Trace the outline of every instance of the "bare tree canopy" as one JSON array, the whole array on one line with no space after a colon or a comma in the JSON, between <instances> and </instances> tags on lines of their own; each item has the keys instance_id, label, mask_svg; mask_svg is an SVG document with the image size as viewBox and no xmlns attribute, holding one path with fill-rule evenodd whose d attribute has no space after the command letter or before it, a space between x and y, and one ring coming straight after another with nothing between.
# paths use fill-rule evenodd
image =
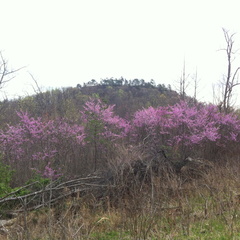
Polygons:
<instances>
[{"instance_id":1,"label":"bare tree canopy","mask_svg":"<svg viewBox=\"0 0 240 240\"><path fill-rule=\"evenodd\" d=\"M235 87L240 84L238 80L238 73L240 69L239 65L234 71L232 64L234 59L234 55L237 53L233 50L234 43L234 39L235 33L231 34L230 33L229 31L223 28L223 31L226 44L226 48L222 49L220 49L225 51L227 55L227 73L223 80L222 84L223 88L223 97L221 105L222 110L226 113L230 112L232 108L232 95L234 87Z\"/></svg>"},{"instance_id":2,"label":"bare tree canopy","mask_svg":"<svg viewBox=\"0 0 240 240\"><path fill-rule=\"evenodd\" d=\"M8 62L3 56L2 52L0 50L0 89L2 89L6 83L13 79L15 77L14 73L15 73L21 69L23 68L21 68L14 70L10 70L8 66Z\"/></svg>"}]
</instances>

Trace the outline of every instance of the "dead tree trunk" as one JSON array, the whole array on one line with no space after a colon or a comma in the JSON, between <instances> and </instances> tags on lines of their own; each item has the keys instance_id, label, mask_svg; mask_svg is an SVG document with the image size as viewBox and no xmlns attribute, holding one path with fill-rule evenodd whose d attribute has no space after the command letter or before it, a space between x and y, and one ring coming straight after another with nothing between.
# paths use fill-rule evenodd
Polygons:
<instances>
[{"instance_id":1,"label":"dead tree trunk","mask_svg":"<svg viewBox=\"0 0 240 240\"><path fill-rule=\"evenodd\" d=\"M232 107L232 103L231 101L234 87L240 84L238 81L238 72L240 68L240 67L237 67L233 72L232 67L232 63L234 59L233 57L235 53L233 50L234 41L234 37L235 33L234 34L230 34L228 33L230 32L225 29L223 29L223 31L225 39L227 45L225 49L221 49L225 51L226 51L227 57L227 73L222 83L223 85L223 91L222 108L223 112L228 113L231 111Z\"/></svg>"}]
</instances>

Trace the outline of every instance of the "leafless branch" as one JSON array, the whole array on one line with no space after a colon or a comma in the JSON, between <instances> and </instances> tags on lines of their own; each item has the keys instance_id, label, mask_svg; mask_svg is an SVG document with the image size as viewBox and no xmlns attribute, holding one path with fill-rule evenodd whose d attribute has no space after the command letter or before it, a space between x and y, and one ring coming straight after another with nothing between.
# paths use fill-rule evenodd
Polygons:
<instances>
[{"instance_id":1,"label":"leafless branch","mask_svg":"<svg viewBox=\"0 0 240 240\"><path fill-rule=\"evenodd\" d=\"M14 74L20 70L24 68L24 67L19 68L14 70L9 70L8 67L8 63L3 56L2 52L0 50L0 89L2 89L6 83L13 79L14 78L15 78Z\"/></svg>"},{"instance_id":2,"label":"leafless branch","mask_svg":"<svg viewBox=\"0 0 240 240\"><path fill-rule=\"evenodd\" d=\"M36 94L41 93L42 93L41 88L39 86L37 81L34 77L30 72L28 72L35 84L37 89L34 88L34 86L32 86L34 91Z\"/></svg>"},{"instance_id":3,"label":"leafless branch","mask_svg":"<svg viewBox=\"0 0 240 240\"><path fill-rule=\"evenodd\" d=\"M28 189L30 187L34 187L35 184L39 184L39 181L24 186L19 189L8 194L2 198L0 198L0 204L7 204L11 202L18 202L23 206L13 212L22 212L40 208L48 205L58 201L73 194L90 192L95 191L102 193L103 189L107 190L109 186L108 182L103 177L97 176L91 176L84 178L80 178L60 183L56 181L51 182L50 184L46 186L41 188L40 190L31 192L22 196L18 196L20 191L24 189ZM113 183L110 187L114 187Z\"/></svg>"},{"instance_id":4,"label":"leafless branch","mask_svg":"<svg viewBox=\"0 0 240 240\"><path fill-rule=\"evenodd\" d=\"M226 44L226 48L224 49L220 49L226 51L227 59L227 71L226 75L225 80L221 83L223 87L223 97L221 107L222 105L222 110L226 113L230 112L232 108L232 106L231 101L234 87L240 85L237 78L240 67L236 67L238 68L233 72L232 67L233 69L232 63L233 63L235 51L233 51L235 33L231 34L230 35L229 31L223 28L223 31Z\"/></svg>"}]
</instances>

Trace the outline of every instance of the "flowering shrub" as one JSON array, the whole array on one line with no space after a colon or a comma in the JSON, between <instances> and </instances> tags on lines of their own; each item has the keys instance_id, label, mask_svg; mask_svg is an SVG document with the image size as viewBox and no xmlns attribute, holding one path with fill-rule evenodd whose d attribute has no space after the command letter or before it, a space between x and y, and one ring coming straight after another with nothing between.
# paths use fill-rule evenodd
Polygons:
<instances>
[{"instance_id":1,"label":"flowering shrub","mask_svg":"<svg viewBox=\"0 0 240 240\"><path fill-rule=\"evenodd\" d=\"M49 162L55 162L62 156L66 157L66 153L71 145L73 147L79 146L79 147L84 145L84 140L85 136L83 126L71 125L65 122L59 121L44 121L40 118L35 119L29 116L28 113L22 112L17 113L21 121L15 126L9 126L6 131L1 130L0 132L1 150L4 154L5 161L12 165L15 164L16 168L21 162L24 162L26 168L39 168L44 169L44 164L46 173L46 167L49 167Z\"/></svg>"},{"instance_id":2,"label":"flowering shrub","mask_svg":"<svg viewBox=\"0 0 240 240\"><path fill-rule=\"evenodd\" d=\"M85 129L86 137L86 141L88 144L89 150L92 154L94 170L96 170L100 158L102 167L103 165L103 160L106 160L106 158L111 152L116 143L117 145L117 140L123 139L127 134L130 126L128 122L120 117L115 115L113 111L114 105L109 105L104 104L101 100L97 98L97 99L92 98L86 102L83 108L84 110L80 112L81 114L81 120L84 125Z\"/></svg>"},{"instance_id":3,"label":"flowering shrub","mask_svg":"<svg viewBox=\"0 0 240 240\"><path fill-rule=\"evenodd\" d=\"M57 170L55 170L49 165L51 164L49 161L48 163L45 167L42 175L44 176L42 177L45 177L49 179L54 180L61 176L62 174L57 173Z\"/></svg>"},{"instance_id":4,"label":"flowering shrub","mask_svg":"<svg viewBox=\"0 0 240 240\"><path fill-rule=\"evenodd\" d=\"M100 99L96 99L92 98L90 100L86 102L84 106L84 110L80 112L81 114L81 119L89 133L90 135L94 129L94 134L100 135L104 138L114 140L125 137L129 129L129 123L125 120L114 114L113 110L115 106L116 105L108 105L104 104Z\"/></svg>"},{"instance_id":5,"label":"flowering shrub","mask_svg":"<svg viewBox=\"0 0 240 240\"><path fill-rule=\"evenodd\" d=\"M130 122L114 114L114 105L107 105L100 100L91 98L82 108L80 121L81 125L77 124L69 123L67 119L60 119L45 121L41 118L31 118L27 112L18 112L18 116L20 120L18 124L14 126L9 125L6 130L0 130L0 150L2 154L4 162L16 169L20 169L22 175L28 175L31 168L34 169L44 177L51 179L55 179L65 172L71 173L72 172L77 173L88 164L96 170L98 166L104 166L103 162L117 152L117 147L119 143L130 144L141 144L146 147L146 151L168 149L171 154L183 157L189 154L193 155L195 153L200 156L211 152L222 152L231 146L239 145L240 139L240 122L236 115L232 114L224 114L219 112L216 106L212 105L198 105L190 106L185 102L181 102L172 106L155 108L151 107L137 111Z\"/></svg>"},{"instance_id":6,"label":"flowering shrub","mask_svg":"<svg viewBox=\"0 0 240 240\"><path fill-rule=\"evenodd\" d=\"M240 126L240 122L235 115L228 114L226 115L218 112L216 107L212 105L207 106L201 105L191 107L185 102L181 102L170 107L161 107L155 108L151 107L136 112L132 123L132 132L137 141L148 140L148 144L159 148L170 147L185 154L187 151L191 151L196 147L203 147L209 144L213 143L217 146L224 147L228 144L239 141Z\"/></svg>"}]
</instances>

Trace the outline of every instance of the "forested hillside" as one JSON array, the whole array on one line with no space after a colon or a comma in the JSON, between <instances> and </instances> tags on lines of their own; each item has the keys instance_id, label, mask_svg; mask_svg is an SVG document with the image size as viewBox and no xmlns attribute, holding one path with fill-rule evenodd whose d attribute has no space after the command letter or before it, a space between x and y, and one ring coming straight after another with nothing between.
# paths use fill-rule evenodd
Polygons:
<instances>
[{"instance_id":1,"label":"forested hillside","mask_svg":"<svg viewBox=\"0 0 240 240\"><path fill-rule=\"evenodd\" d=\"M129 117L138 109L151 106L162 106L171 105L179 101L179 95L174 91L161 84L157 85L149 83L139 84L140 80L135 80L135 84L129 84L127 80L125 80L125 84L117 85L110 83L114 80L103 80L103 83L98 84L93 80L83 86L72 87L52 90L44 92L39 91L36 95L24 97L10 101L6 100L0 103L1 105L0 109L1 113L1 124L5 122L14 122L16 111L22 110L23 111L27 111L33 116L39 116L54 119L59 117L63 117L76 120L83 105L90 97L100 97L106 104L115 104L115 113L122 117L129 116ZM120 79L119 81L124 81Z\"/></svg>"},{"instance_id":2,"label":"forested hillside","mask_svg":"<svg viewBox=\"0 0 240 240\"><path fill-rule=\"evenodd\" d=\"M83 152L88 151L90 146L94 141L98 142L100 133L92 133L88 126L91 123L91 118L84 124L83 114L87 102L92 101L96 101L95 105L100 103L102 112L110 106L112 115L117 116L130 122L137 110L151 107L166 106L176 104L180 99L179 95L174 91L162 85L156 86L153 81L150 83L136 79L132 81L107 79L98 84L93 80L83 86L72 87L42 92L40 91L34 95L12 100L6 100L1 102L0 112L1 110L0 121L2 130L1 141L3 143L8 144L8 149L3 150L4 154L3 158L6 163L15 165L14 169L21 169L20 165L23 160L25 168L26 176L31 176L30 169L47 166L50 162L59 168L63 167L68 158L75 159L79 165L72 168L76 170L74 174L85 172L86 168L89 164L90 159L92 160L93 156L82 156ZM57 153L50 153L46 161L46 156L42 156L42 163L38 166L30 160L37 154L43 154L45 148L49 148L49 137L46 137L46 128L50 131L56 130L58 145L54 146L52 151ZM84 143L80 144L79 149L75 149L73 137L80 131L85 138ZM17 146L21 148L14 151L27 151L29 155L29 148L31 148L31 157L26 155L16 156L12 153ZM71 146L72 152L69 152L69 145L64 146L65 141L69 141L69 136L63 135L58 135L63 127L65 134L71 134ZM42 137L36 136L30 133L34 128L38 128L38 135L41 131ZM10 140L5 141L7 132L9 139L13 134L15 142L10 143ZM65 153L60 153L57 149L61 141L63 142L61 149ZM71 129L66 128L74 128L76 132L65 133ZM90 131L90 134L95 136L86 136L86 131ZM99 123L108 119L98 119ZM86 139L94 137L90 143ZM82 161L87 161L88 158L88 163L78 163ZM25 139L24 143L20 143L21 139ZM102 131L101 127L96 126L100 128L96 131ZM57 161L55 157L63 159ZM37 138L31 142L33 137ZM51 123L51 130L48 129ZM16 142L18 137L20 142ZM88 173L92 171L88 168ZM27 145L26 141L30 141ZM100 157L96 155L94 158ZM101 153L95 149L99 154Z\"/></svg>"},{"instance_id":3,"label":"forested hillside","mask_svg":"<svg viewBox=\"0 0 240 240\"><path fill-rule=\"evenodd\" d=\"M65 239L74 239L75 234L80 234L80 239L143 239L148 235L156 239L167 236L168 232L174 232L177 224L188 224L186 229L178 235L190 234L190 229L196 228L197 236L202 230L197 227L199 223L197 215L201 221L212 220L223 210L221 198L229 202L226 213L228 217L238 210L237 194L231 194L239 188L237 172L239 168L240 122L238 115L233 111L223 112L219 106L201 103L190 97L183 96L163 85L155 85L154 81L147 83L141 80L106 79L99 83L94 80L81 86L35 93L35 95L13 100L6 100L0 103L0 155L0 216L7 217L12 212L23 212L18 221L18 226L23 226L21 232L27 240L32 236L50 236L54 239L59 238L64 231ZM36 222L42 221L49 222L43 233L31 222L27 222L30 211L47 207L48 221L44 214L36 220L34 216L39 213L34 211L31 220ZM113 218L111 224L107 221L99 225L98 214L103 215L109 214L107 218L119 217L120 225ZM100 234L114 227L113 237L94 238L94 234ZM165 229L158 233L150 227L157 227L159 223ZM142 220L146 225L137 230L131 229L132 225L138 228ZM93 221L94 227L89 230L86 221ZM66 222L71 222L75 229L70 229ZM120 234L126 234L127 238L119 238ZM239 228L235 220L230 223ZM16 235L16 225L11 231ZM219 225L223 224L221 219L217 219ZM189 219L195 219L192 226ZM200 202L195 207L195 200ZM225 189L226 183L230 189ZM129 223L125 226L126 218ZM83 218L84 213L89 216ZM99 229L95 233L93 228ZM222 183L218 182L221 177ZM223 195L227 191L227 196Z\"/></svg>"},{"instance_id":4,"label":"forested hillside","mask_svg":"<svg viewBox=\"0 0 240 240\"><path fill-rule=\"evenodd\" d=\"M15 172L13 185L25 182L37 172L42 176L47 177L46 171L51 171L57 175L69 178L93 172L107 167L108 163L117 157L122 148L130 152L132 147L142 147L143 153L149 155L164 151L164 156L173 161L182 161L189 156L211 158L212 161L225 154L234 154L240 137L240 123L236 115L221 113L216 106L199 103L194 99L187 97L183 98L169 87L160 84L156 86L153 80L149 83L143 80L105 79L98 84L94 79L82 87L79 85L74 88L58 89L45 92L40 92L35 95L8 101L1 102L1 113L0 117L1 129L0 135L2 159L3 163L10 165Z\"/></svg>"}]
</instances>

